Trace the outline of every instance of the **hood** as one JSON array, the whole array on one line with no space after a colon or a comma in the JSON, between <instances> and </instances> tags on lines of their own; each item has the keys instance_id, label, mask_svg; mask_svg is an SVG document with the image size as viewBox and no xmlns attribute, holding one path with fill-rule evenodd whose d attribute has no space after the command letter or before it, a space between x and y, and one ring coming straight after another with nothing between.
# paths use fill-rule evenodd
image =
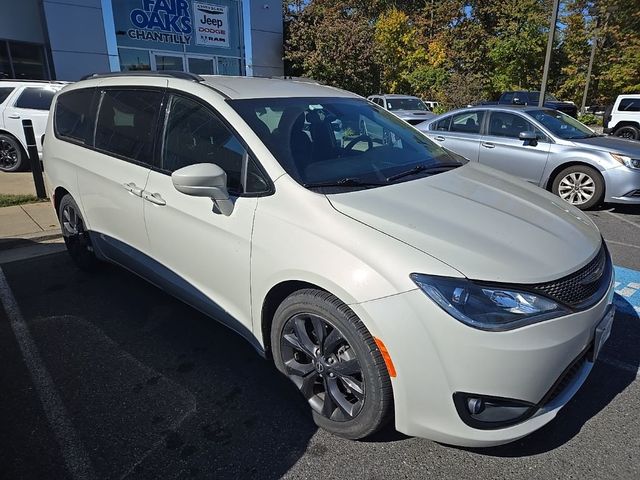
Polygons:
<instances>
[{"instance_id":1,"label":"hood","mask_svg":"<svg viewBox=\"0 0 640 480\"><path fill-rule=\"evenodd\" d=\"M640 142L632 140L620 138L612 136L600 136L596 137L581 139L571 139L570 141L581 147L585 147L593 149L615 153L621 153L631 157L632 158L640 158Z\"/></svg>"},{"instance_id":2,"label":"hood","mask_svg":"<svg viewBox=\"0 0 640 480\"><path fill-rule=\"evenodd\" d=\"M424 178L388 186L340 194L328 195L329 200L339 212L397 239L451 266L470 279L524 284L554 280L570 273L583 266L594 257L601 245L600 233L593 222L583 213L547 192L496 170L472 162L451 171Z\"/></svg>"}]
</instances>

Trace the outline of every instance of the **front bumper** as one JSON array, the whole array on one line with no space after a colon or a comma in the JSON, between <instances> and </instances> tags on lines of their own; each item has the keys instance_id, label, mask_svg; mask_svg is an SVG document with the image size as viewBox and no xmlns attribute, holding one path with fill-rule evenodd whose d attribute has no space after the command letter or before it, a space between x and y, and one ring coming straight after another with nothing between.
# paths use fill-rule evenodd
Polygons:
<instances>
[{"instance_id":1,"label":"front bumper","mask_svg":"<svg viewBox=\"0 0 640 480\"><path fill-rule=\"evenodd\" d=\"M615 168L609 169L602 172L605 182L605 202L629 204L640 204L640 170L632 169L625 166L620 166Z\"/></svg>"},{"instance_id":2,"label":"front bumper","mask_svg":"<svg viewBox=\"0 0 640 480\"><path fill-rule=\"evenodd\" d=\"M393 379L396 423L397 430L409 435L423 437L449 444L472 447L491 446L507 443L528 435L548 423L579 389L593 366L592 361L583 361L559 389L557 382L580 355L588 350L593 341L595 327L613 302L613 279L607 293L599 303L587 310L506 332L489 332L477 330L460 323L431 302L422 291L417 290L352 306L365 322L371 324L372 333L385 343L397 371L397 377ZM485 430L471 427L462 420L454 404L453 395L457 392L471 392L483 395L521 400L542 407L520 423L504 428Z\"/></svg>"}]
</instances>

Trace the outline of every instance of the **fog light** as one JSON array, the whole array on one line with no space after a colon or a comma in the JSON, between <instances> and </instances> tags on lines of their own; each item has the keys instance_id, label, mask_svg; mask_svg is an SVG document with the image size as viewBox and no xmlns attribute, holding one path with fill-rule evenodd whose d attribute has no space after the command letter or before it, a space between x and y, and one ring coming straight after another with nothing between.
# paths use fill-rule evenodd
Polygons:
<instances>
[{"instance_id":1,"label":"fog light","mask_svg":"<svg viewBox=\"0 0 640 480\"><path fill-rule=\"evenodd\" d=\"M503 428L523 421L530 417L534 414L538 407L531 403L518 400L457 392L453 397L455 406L462 420L468 425L474 428L483 429L492 429Z\"/></svg>"},{"instance_id":2,"label":"fog light","mask_svg":"<svg viewBox=\"0 0 640 480\"><path fill-rule=\"evenodd\" d=\"M473 398L473 397L467 399L467 406L468 410L471 415L476 415L480 413L481 413L484 408L484 404L482 399L478 398Z\"/></svg>"}]
</instances>

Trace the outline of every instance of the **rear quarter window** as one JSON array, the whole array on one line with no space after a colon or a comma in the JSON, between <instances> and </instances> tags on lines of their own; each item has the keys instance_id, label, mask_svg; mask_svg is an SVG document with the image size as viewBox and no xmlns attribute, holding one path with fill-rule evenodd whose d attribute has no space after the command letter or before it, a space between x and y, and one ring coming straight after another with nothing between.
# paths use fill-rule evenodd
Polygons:
<instances>
[{"instance_id":1,"label":"rear quarter window","mask_svg":"<svg viewBox=\"0 0 640 480\"><path fill-rule=\"evenodd\" d=\"M27 87L22 92L15 103L15 107L19 108L48 111L49 110L54 96L56 92L55 90L49 88L35 87Z\"/></svg>"},{"instance_id":2,"label":"rear quarter window","mask_svg":"<svg viewBox=\"0 0 640 480\"><path fill-rule=\"evenodd\" d=\"M57 100L54 117L54 123L55 133L57 137L73 140L88 145L93 144L93 133L95 121L95 112L96 108L95 103L96 89L83 89L69 92L60 95Z\"/></svg>"},{"instance_id":3,"label":"rear quarter window","mask_svg":"<svg viewBox=\"0 0 640 480\"><path fill-rule=\"evenodd\" d=\"M12 87L0 87L0 104L3 104L10 94L13 92L14 88Z\"/></svg>"},{"instance_id":4,"label":"rear quarter window","mask_svg":"<svg viewBox=\"0 0 640 480\"><path fill-rule=\"evenodd\" d=\"M640 98L625 98L621 100L618 109L619 111L630 112L640 112Z\"/></svg>"}]
</instances>

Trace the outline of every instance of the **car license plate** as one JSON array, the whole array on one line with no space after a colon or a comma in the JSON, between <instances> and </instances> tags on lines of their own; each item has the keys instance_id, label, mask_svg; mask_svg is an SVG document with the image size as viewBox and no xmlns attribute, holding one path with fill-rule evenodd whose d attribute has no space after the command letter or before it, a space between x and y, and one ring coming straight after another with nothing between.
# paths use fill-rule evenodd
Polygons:
<instances>
[{"instance_id":1,"label":"car license plate","mask_svg":"<svg viewBox=\"0 0 640 480\"><path fill-rule=\"evenodd\" d=\"M597 358L603 346L606 342L610 335L615 313L615 307L612 305L607 312L602 320L597 324L595 331L594 340L593 361Z\"/></svg>"}]
</instances>

